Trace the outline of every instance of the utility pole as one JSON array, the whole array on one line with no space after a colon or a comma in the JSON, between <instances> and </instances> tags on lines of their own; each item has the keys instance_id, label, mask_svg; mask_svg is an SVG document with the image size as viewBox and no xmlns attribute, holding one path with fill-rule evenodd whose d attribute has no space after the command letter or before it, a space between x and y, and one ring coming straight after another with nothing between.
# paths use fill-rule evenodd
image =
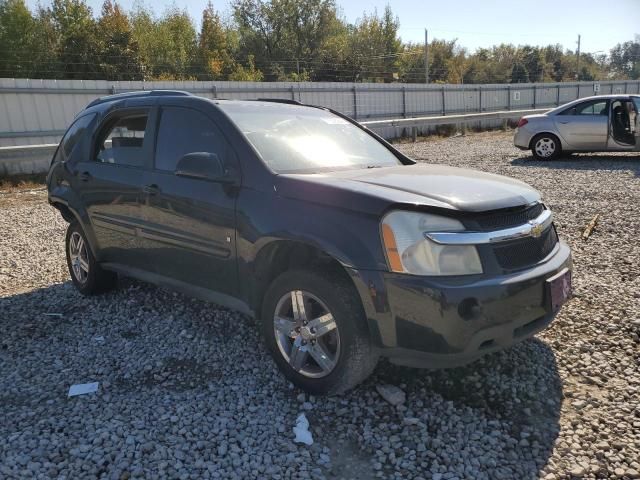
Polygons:
<instances>
[{"instance_id":1,"label":"utility pole","mask_svg":"<svg viewBox=\"0 0 640 480\"><path fill-rule=\"evenodd\" d=\"M426 81L425 83L429 84L429 66L428 45L428 32L426 28L425 31L425 75Z\"/></svg>"},{"instance_id":2,"label":"utility pole","mask_svg":"<svg viewBox=\"0 0 640 480\"><path fill-rule=\"evenodd\" d=\"M577 54L576 73L576 78L578 81L580 73L579 67L580 65L580 55L581 39L581 35L578 35L577 48Z\"/></svg>"}]
</instances>

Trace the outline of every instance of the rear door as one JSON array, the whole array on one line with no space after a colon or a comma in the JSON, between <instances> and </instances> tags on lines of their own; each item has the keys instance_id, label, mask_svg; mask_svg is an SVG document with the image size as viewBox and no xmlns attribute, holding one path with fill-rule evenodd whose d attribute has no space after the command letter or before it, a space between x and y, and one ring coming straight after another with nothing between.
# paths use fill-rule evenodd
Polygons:
<instances>
[{"instance_id":1,"label":"rear door","mask_svg":"<svg viewBox=\"0 0 640 480\"><path fill-rule=\"evenodd\" d=\"M236 238L235 204L239 184L232 185L174 175L178 162L185 154L197 152L215 153L222 160L229 171L238 173L236 177L239 183L239 171L234 151L214 122L204 111L177 106L161 106L159 113L159 118L153 175L150 184L146 186L145 211L145 227L142 234L149 248L155 252L155 273L184 283L234 296L237 291Z\"/></svg>"},{"instance_id":2,"label":"rear door","mask_svg":"<svg viewBox=\"0 0 640 480\"><path fill-rule=\"evenodd\" d=\"M557 129L560 134L571 147L576 150L588 150L601 151L606 150L608 134L608 99L598 99L583 102L573 106L553 117Z\"/></svg>"},{"instance_id":3,"label":"rear door","mask_svg":"<svg viewBox=\"0 0 640 480\"><path fill-rule=\"evenodd\" d=\"M100 253L100 261L111 262L138 268L143 266L139 240L137 234L143 220L141 207L142 187L146 182L152 160L155 108L150 105L141 105L133 107L120 108L107 115L103 120L94 138L88 157L77 163L74 189L79 193L82 202L86 209L93 228Z\"/></svg>"}]
</instances>

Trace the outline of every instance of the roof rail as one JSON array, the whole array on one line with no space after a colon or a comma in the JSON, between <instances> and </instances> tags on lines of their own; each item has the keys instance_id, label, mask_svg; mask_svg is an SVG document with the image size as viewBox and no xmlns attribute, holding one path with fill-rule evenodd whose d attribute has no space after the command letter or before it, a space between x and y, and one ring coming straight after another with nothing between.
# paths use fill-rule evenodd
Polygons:
<instances>
[{"instance_id":1,"label":"roof rail","mask_svg":"<svg viewBox=\"0 0 640 480\"><path fill-rule=\"evenodd\" d=\"M258 98L253 100L257 101L268 102L279 103L295 105L304 105L306 104L300 102L300 101L290 99L278 98Z\"/></svg>"},{"instance_id":2,"label":"roof rail","mask_svg":"<svg viewBox=\"0 0 640 480\"><path fill-rule=\"evenodd\" d=\"M133 91L104 96L97 99L88 104L86 108L89 108L104 103L123 99L136 98L150 96L192 96L190 92L175 90L144 90L140 91Z\"/></svg>"}]
</instances>

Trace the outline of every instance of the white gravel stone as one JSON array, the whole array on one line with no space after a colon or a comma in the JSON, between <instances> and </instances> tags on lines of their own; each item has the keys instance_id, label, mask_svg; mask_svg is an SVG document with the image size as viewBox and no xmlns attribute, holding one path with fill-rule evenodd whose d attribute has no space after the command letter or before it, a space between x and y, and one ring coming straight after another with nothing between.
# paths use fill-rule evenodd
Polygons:
<instances>
[{"instance_id":1,"label":"white gravel stone","mask_svg":"<svg viewBox=\"0 0 640 480\"><path fill-rule=\"evenodd\" d=\"M406 400L406 396L404 391L397 387L393 385L387 384L377 385L376 389L382 398L383 398L389 403L394 406L402 405Z\"/></svg>"}]
</instances>

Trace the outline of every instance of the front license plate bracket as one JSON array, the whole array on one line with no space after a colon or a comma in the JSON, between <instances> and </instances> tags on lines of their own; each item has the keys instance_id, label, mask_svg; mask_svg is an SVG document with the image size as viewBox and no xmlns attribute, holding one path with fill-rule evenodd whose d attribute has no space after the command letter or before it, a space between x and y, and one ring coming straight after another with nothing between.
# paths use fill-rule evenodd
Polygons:
<instances>
[{"instance_id":1,"label":"front license plate bracket","mask_svg":"<svg viewBox=\"0 0 640 480\"><path fill-rule=\"evenodd\" d=\"M546 290L549 308L552 313L557 312L560 308L572 295L572 285L571 270L564 268L564 269L546 280Z\"/></svg>"}]
</instances>

